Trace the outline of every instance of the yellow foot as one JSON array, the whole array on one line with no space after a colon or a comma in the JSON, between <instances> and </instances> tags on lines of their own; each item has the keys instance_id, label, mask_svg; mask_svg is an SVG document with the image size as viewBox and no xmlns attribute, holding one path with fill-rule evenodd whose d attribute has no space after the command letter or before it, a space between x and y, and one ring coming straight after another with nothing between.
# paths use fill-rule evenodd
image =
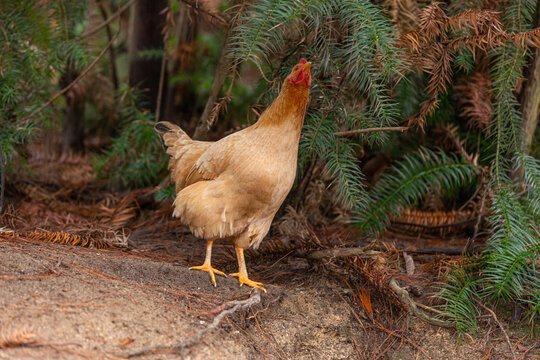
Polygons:
<instances>
[{"instance_id":1,"label":"yellow foot","mask_svg":"<svg viewBox=\"0 0 540 360\"><path fill-rule=\"evenodd\" d=\"M208 264L202 264L204 265L191 267L190 270L200 270L208 272L210 274L211 280L214 286L218 286L216 284L215 275L213 274L223 275L221 276L225 276L227 275L223 272L213 268Z\"/></svg>"},{"instance_id":2,"label":"yellow foot","mask_svg":"<svg viewBox=\"0 0 540 360\"><path fill-rule=\"evenodd\" d=\"M244 284L251 287L257 288L263 290L266 294L266 289L264 288L262 283L258 282L252 281L246 276L245 276L240 273L231 273L233 274L229 274L234 277L238 277L239 282L241 287Z\"/></svg>"}]
</instances>

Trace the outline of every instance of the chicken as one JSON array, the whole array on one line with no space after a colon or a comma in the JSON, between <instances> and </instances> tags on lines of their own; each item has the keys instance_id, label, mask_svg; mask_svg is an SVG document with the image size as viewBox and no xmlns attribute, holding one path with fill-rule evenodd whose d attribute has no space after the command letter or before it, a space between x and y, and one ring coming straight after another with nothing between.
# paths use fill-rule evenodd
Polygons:
<instances>
[{"instance_id":1,"label":"chicken","mask_svg":"<svg viewBox=\"0 0 540 360\"><path fill-rule=\"evenodd\" d=\"M299 139L309 98L311 63L302 58L284 82L280 94L262 114L256 123L242 130L227 136L216 142L194 141L180 127L169 122L158 122L155 126L165 150L170 157L169 167L171 178L175 185L176 193L173 215L186 224L194 235L207 241L206 256L203 265L190 268L208 272L215 287L215 274L226 275L211 266L212 243L217 239L228 240L234 244L240 271L231 275L237 277L241 286L246 285L264 290L262 283L249 280L244 257L244 250L251 247L257 249L268 231L275 215L292 187L296 173Z\"/></svg>"}]
</instances>

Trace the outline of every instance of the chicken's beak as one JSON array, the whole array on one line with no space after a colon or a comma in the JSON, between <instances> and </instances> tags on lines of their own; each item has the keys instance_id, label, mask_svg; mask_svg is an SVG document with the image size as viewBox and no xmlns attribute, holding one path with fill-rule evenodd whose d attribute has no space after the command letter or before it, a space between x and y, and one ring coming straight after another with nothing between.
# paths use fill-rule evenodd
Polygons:
<instances>
[{"instance_id":1,"label":"chicken's beak","mask_svg":"<svg viewBox=\"0 0 540 360\"><path fill-rule=\"evenodd\" d=\"M310 71L311 67L311 62L308 62L304 64L302 69L305 71L308 70L306 71Z\"/></svg>"}]
</instances>

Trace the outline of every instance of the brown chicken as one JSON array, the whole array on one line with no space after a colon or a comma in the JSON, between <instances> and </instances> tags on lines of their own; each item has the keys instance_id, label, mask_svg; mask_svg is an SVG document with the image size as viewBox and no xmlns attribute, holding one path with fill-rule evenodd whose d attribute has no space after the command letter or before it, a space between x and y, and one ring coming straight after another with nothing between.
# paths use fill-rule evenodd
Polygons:
<instances>
[{"instance_id":1,"label":"brown chicken","mask_svg":"<svg viewBox=\"0 0 540 360\"><path fill-rule=\"evenodd\" d=\"M215 287L215 274L226 275L211 267L211 255L213 242L218 239L229 240L234 244L240 271L231 275L239 278L240 286L244 284L264 290L262 283L251 281L248 276L244 258L244 250L250 247L257 248L269 230L273 218L292 187L295 178L299 140L309 97L311 63L302 58L284 82L280 94L253 125L214 142L194 141L178 126L168 122L158 122L155 126L166 151L170 155L169 170L176 189L173 216L178 217L188 226L194 235L207 240L206 258L203 265L190 268L208 272Z\"/></svg>"}]
</instances>

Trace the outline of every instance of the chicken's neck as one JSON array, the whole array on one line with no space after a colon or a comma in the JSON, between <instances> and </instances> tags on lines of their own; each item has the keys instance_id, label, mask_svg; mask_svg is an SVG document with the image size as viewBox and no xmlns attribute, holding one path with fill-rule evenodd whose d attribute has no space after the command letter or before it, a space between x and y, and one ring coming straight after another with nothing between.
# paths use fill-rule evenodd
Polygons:
<instances>
[{"instance_id":1,"label":"chicken's neck","mask_svg":"<svg viewBox=\"0 0 540 360\"><path fill-rule=\"evenodd\" d=\"M263 112L254 127L289 127L294 131L300 133L303 123L309 97L309 90L293 88L289 86L285 86L273 103Z\"/></svg>"}]
</instances>

